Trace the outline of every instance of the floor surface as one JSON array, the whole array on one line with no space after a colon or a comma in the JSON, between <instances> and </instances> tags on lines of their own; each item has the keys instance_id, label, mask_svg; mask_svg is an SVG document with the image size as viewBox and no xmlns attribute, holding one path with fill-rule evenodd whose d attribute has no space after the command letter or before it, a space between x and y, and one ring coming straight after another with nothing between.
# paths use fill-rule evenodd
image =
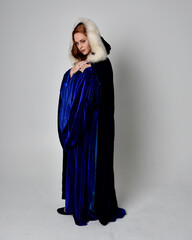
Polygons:
<instances>
[{"instance_id":1,"label":"floor surface","mask_svg":"<svg viewBox=\"0 0 192 240\"><path fill-rule=\"evenodd\" d=\"M55 183L49 184L36 184L32 182L21 182L16 180L0 184L1 189L0 200L0 239L3 240L54 240L65 239L69 240L73 239L106 240L126 239L135 240L192 240L192 230L191 226L192 220L192 195L188 186L176 184L158 189L153 189L146 191L142 189L141 194L131 198L126 191L117 191L117 196L120 200L123 193L124 194L123 201L119 201L119 206L126 209L127 215L123 218L104 226L97 221L90 221L87 226L76 226L72 217L58 214L56 208L64 206L64 201L60 197L60 185Z\"/></svg>"}]
</instances>

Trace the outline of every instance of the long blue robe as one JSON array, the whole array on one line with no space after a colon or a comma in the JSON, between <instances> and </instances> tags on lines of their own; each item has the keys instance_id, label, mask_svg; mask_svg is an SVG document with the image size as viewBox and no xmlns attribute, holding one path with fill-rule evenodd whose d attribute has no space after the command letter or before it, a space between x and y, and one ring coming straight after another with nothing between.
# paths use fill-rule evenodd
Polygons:
<instances>
[{"instance_id":1,"label":"long blue robe","mask_svg":"<svg viewBox=\"0 0 192 240\"><path fill-rule=\"evenodd\" d=\"M81 225L86 225L89 220L97 219L93 216L94 208L94 194L96 174L97 152L98 115L99 95L99 83L97 79L93 74L91 67L85 69L83 73L79 71L70 78L70 70L68 70L64 77L60 91L61 103L59 118L59 126L62 133L62 145L65 151L67 151L68 159L66 173L66 193L65 200L66 198L65 206L66 212L71 213L74 217L76 224Z\"/></svg>"},{"instance_id":2,"label":"long blue robe","mask_svg":"<svg viewBox=\"0 0 192 240\"><path fill-rule=\"evenodd\" d=\"M85 69L83 73L79 71L74 74L70 79L70 68L64 75L60 91L58 114L58 128L60 141L63 148L63 168L62 191L62 198L65 199L65 208L67 212L73 215L76 224L81 226L87 224L89 220L94 220L98 219L104 226L110 221L114 221L118 218L121 218L127 214L124 209L118 207L116 197L114 185L113 162L114 121L114 97L111 66L108 59Z\"/></svg>"}]
</instances>

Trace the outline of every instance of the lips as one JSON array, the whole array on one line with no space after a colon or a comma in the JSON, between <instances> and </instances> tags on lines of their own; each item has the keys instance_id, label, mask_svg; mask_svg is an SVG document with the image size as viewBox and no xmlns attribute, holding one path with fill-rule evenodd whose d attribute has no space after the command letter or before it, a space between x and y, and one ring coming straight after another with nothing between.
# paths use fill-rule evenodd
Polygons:
<instances>
[{"instance_id":1,"label":"lips","mask_svg":"<svg viewBox=\"0 0 192 240\"><path fill-rule=\"evenodd\" d=\"M85 50L81 50L81 52L85 52Z\"/></svg>"}]
</instances>

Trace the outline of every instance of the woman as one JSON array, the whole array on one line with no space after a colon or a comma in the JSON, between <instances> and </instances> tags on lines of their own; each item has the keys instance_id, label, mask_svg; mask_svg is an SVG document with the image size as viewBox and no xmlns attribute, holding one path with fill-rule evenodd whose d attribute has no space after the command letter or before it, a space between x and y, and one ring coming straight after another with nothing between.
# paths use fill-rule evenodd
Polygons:
<instances>
[{"instance_id":1,"label":"woman","mask_svg":"<svg viewBox=\"0 0 192 240\"><path fill-rule=\"evenodd\" d=\"M98 28L93 21L85 18L79 18L75 23L72 34L72 39L69 51L69 56L72 63L73 67L64 74L60 90L58 109L58 129L59 137L63 150L62 196L65 201L65 207L57 209L58 213L65 215L73 215L76 224L81 226L86 225L91 220L98 220L101 224L105 225L109 222L114 221L118 218L122 218L126 213L124 209L118 207L114 185L113 159L114 143L114 97L113 74L111 64L107 56L110 52L111 47L100 35Z\"/></svg>"}]
</instances>

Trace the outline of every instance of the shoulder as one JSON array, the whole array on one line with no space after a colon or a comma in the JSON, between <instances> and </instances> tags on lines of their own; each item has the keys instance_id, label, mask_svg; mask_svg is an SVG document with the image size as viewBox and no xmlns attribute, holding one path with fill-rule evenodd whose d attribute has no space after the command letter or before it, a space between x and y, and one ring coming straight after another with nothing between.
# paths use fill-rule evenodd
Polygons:
<instances>
[{"instance_id":1,"label":"shoulder","mask_svg":"<svg viewBox=\"0 0 192 240\"><path fill-rule=\"evenodd\" d=\"M106 67L111 67L111 63L109 59L110 58L106 58L105 60L94 63L92 63L92 66L95 67L101 67L99 68Z\"/></svg>"},{"instance_id":2,"label":"shoulder","mask_svg":"<svg viewBox=\"0 0 192 240\"><path fill-rule=\"evenodd\" d=\"M111 63L109 59L107 58L106 60L102 61L92 64L94 74L100 79L106 79L107 82L107 79L112 79L113 77L113 72Z\"/></svg>"},{"instance_id":3,"label":"shoulder","mask_svg":"<svg viewBox=\"0 0 192 240\"><path fill-rule=\"evenodd\" d=\"M106 60L95 63L92 64L93 70L97 72L107 72L112 71L112 66L110 60L107 58Z\"/></svg>"}]
</instances>

